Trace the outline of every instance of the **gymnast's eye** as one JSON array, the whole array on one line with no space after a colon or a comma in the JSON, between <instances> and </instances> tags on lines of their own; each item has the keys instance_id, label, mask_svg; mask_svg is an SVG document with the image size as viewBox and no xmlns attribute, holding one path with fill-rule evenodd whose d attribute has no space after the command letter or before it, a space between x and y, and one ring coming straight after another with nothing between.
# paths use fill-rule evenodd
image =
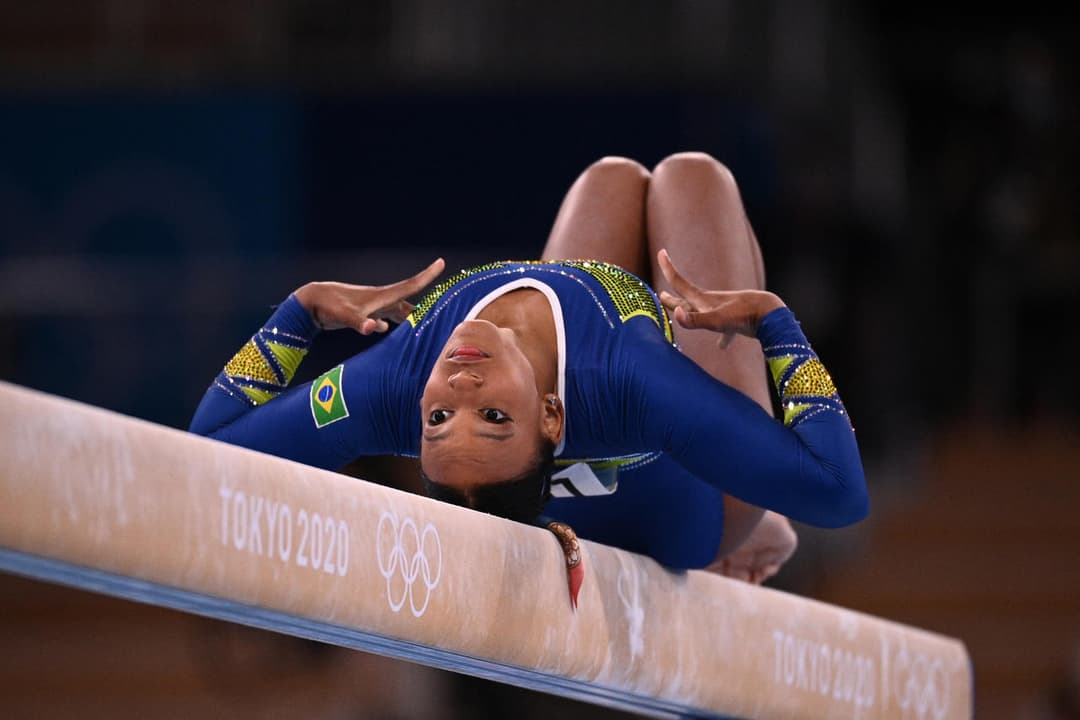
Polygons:
<instances>
[{"instance_id":1,"label":"gymnast's eye","mask_svg":"<svg viewBox=\"0 0 1080 720\"><path fill-rule=\"evenodd\" d=\"M428 419L428 424L432 426L442 424L448 418L449 414L447 410L436 409L431 412Z\"/></svg>"},{"instance_id":2,"label":"gymnast's eye","mask_svg":"<svg viewBox=\"0 0 1080 720\"><path fill-rule=\"evenodd\" d=\"M493 408L486 408L481 411L485 421L490 423L499 424L508 422L512 419L501 411Z\"/></svg>"}]
</instances>

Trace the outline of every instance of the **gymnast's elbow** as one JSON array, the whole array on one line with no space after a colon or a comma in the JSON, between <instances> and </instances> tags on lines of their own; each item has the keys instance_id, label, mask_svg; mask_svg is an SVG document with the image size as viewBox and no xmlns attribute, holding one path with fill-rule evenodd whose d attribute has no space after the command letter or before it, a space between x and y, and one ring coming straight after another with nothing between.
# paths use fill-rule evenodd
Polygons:
<instances>
[{"instance_id":1,"label":"gymnast's elbow","mask_svg":"<svg viewBox=\"0 0 1080 720\"><path fill-rule=\"evenodd\" d=\"M845 521L842 526L851 525L861 521L867 517L869 513L869 498L868 493L864 484L860 483L857 488L847 494L848 498L844 508L845 512Z\"/></svg>"},{"instance_id":2,"label":"gymnast's elbow","mask_svg":"<svg viewBox=\"0 0 1080 720\"><path fill-rule=\"evenodd\" d=\"M832 491L819 521L815 524L824 528L840 528L852 525L865 519L869 512L869 498L861 467L858 472L835 478Z\"/></svg>"}]
</instances>

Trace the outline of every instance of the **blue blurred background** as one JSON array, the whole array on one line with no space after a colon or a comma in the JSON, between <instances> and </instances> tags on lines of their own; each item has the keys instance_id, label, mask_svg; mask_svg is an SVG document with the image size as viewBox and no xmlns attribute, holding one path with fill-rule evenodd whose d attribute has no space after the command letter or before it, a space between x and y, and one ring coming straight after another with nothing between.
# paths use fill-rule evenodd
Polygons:
<instances>
[{"instance_id":1,"label":"blue blurred background","mask_svg":"<svg viewBox=\"0 0 1080 720\"><path fill-rule=\"evenodd\" d=\"M314 278L376 284L400 278L441 254L453 266L539 254L563 195L581 169L603 155L624 155L649 166L682 149L707 151L733 169L764 252L770 287L788 301L835 377L856 422L875 505L873 518L855 528L824 534L803 527L800 554L773 583L778 587L961 637L970 645L979 677L979 718L1080 717L1080 531L1077 474L1080 391L1070 372L1080 341L1070 322L1079 308L1077 19L1036 3L996 15L979 8L821 0L520 3L495 0L308 1L40 0L0 7L0 378L176 427L184 427L213 375L289 291ZM353 689L311 678L296 691L307 717L477 717L550 712L594 716L583 708L420 670L177 617L4 578L9 612L25 652L0 665L0 713L44 717L95 700L107 714L266 716L252 689L267 678L314 666ZM136 616L157 641L129 640L153 648L227 640L229 647L193 650L153 676L121 667L103 701L89 648L60 644L37 661L32 651L63 616L71 626L102 613L118 620L105 634L117 638ZM421 683L438 702L424 708L348 684L371 672ZM323 339L303 373L362 348L371 340L341 334ZM382 483L408 485L396 465L356 471ZM52 681L24 682L35 661ZM204 655L215 657L221 681L208 680ZM339 699L324 709L310 703L323 694ZM58 656L76 657L62 671L49 664ZM293 716L280 698L273 711Z\"/></svg>"}]
</instances>

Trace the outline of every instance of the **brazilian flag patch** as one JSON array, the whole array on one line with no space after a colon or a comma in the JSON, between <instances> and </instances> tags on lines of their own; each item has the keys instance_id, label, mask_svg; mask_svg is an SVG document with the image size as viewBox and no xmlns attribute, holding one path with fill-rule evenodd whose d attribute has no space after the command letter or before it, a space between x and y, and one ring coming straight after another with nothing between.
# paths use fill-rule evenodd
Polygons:
<instances>
[{"instance_id":1,"label":"brazilian flag patch","mask_svg":"<svg viewBox=\"0 0 1080 720\"><path fill-rule=\"evenodd\" d=\"M349 414L342 391L342 379L343 365L339 365L314 380L311 387L310 403L313 418L318 429L342 419L347 418Z\"/></svg>"}]
</instances>

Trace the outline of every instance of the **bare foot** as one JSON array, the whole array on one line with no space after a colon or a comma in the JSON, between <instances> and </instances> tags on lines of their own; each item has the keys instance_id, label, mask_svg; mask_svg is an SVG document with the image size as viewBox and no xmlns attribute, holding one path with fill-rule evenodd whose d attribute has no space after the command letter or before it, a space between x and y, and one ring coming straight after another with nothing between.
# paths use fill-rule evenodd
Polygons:
<instances>
[{"instance_id":1,"label":"bare foot","mask_svg":"<svg viewBox=\"0 0 1080 720\"><path fill-rule=\"evenodd\" d=\"M771 511L767 511L749 536L737 549L713 562L707 569L708 571L755 584L760 584L776 574L787 560L794 554L798 543L797 535L786 517Z\"/></svg>"}]
</instances>

